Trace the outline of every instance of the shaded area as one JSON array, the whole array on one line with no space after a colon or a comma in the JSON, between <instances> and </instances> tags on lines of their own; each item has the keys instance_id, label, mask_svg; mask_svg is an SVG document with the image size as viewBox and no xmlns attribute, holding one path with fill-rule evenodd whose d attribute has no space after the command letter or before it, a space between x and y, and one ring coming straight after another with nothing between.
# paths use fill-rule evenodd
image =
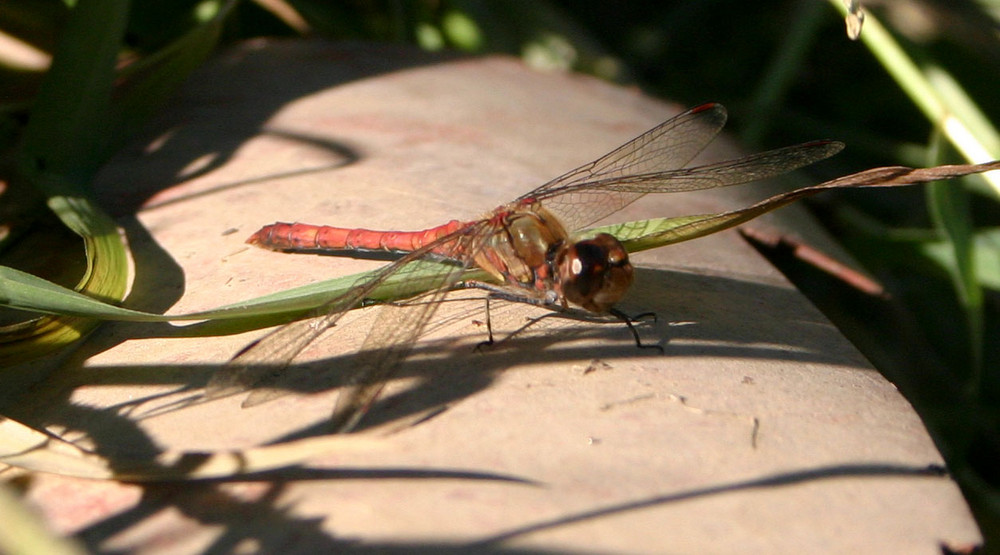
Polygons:
<instances>
[{"instance_id":1,"label":"shaded area","mask_svg":"<svg viewBox=\"0 0 1000 555\"><path fill-rule=\"evenodd\" d=\"M866 361L859 357L845 358L844 351L833 347L830 325L820 318L804 320L795 291L782 287L720 276L708 276L687 271L637 269L637 284L622 308L631 312L654 310L658 320L638 322L643 341L660 342L665 357L704 357L831 364L866 368ZM556 329L506 338L495 347L478 350L455 348L450 339L420 341L395 375L399 378L420 378L423 384L408 395L411 416L462 399L488 386L495 375L517 362L543 363L660 355L637 349L627 329L619 322L580 322L572 318ZM211 366L156 366L89 367L80 365L61 368L58 381L40 384L38 392L47 397L53 389L63 396L82 386L177 385L171 394L189 392L196 397L216 368ZM354 352L307 363L295 363L267 386L293 393L308 394L337 389L352 378L349 370L364 353ZM199 324L179 327L155 323L114 322L108 324L75 353L74 360L83 361L128 339L200 337ZM9 398L4 412L20 420L48 424L43 415L66 400L40 399L30 392L25 397ZM393 397L380 399L371 411L368 426L405 415L389 413L382 415L382 407L399 404ZM482 301L471 299L455 301L463 306L457 318L484 318ZM106 434L109 444L129 445L120 432L97 424L88 434ZM734 317L752 306L768 305L768 318L749 321ZM107 409L114 413L153 400L141 397ZM581 346L565 346L566 341L591 340ZM797 328L796 335L785 334L790 320ZM87 420L78 415L65 421L78 424ZM155 454L140 447L134 455L146 456ZM321 428L304 434L327 432ZM540 309L537 315L554 314Z\"/></svg>"}]
</instances>

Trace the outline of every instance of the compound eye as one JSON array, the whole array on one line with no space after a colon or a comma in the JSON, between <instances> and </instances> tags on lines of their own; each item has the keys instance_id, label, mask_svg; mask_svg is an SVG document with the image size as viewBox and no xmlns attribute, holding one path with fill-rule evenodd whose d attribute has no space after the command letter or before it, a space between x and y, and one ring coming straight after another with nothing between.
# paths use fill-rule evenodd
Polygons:
<instances>
[{"instance_id":1,"label":"compound eye","mask_svg":"<svg viewBox=\"0 0 1000 555\"><path fill-rule=\"evenodd\" d=\"M625 295L633 280L633 269L628 260L627 252L618 240L609 234L599 234L592 239L576 242L563 249L556 261L563 296L568 301L594 312L606 312Z\"/></svg>"}]
</instances>

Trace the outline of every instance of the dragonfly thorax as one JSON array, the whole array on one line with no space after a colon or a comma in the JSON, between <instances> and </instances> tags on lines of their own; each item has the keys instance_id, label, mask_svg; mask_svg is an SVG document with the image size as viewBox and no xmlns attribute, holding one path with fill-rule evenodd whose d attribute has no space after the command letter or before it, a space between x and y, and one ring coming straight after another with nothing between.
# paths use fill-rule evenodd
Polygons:
<instances>
[{"instance_id":1,"label":"dragonfly thorax","mask_svg":"<svg viewBox=\"0 0 1000 555\"><path fill-rule=\"evenodd\" d=\"M476 264L498 279L516 287L530 291L533 296L548 298L548 291L553 290L552 253L558 245L565 243L568 235L558 220L536 203L500 211L491 219L494 229L476 256Z\"/></svg>"},{"instance_id":2,"label":"dragonfly thorax","mask_svg":"<svg viewBox=\"0 0 1000 555\"><path fill-rule=\"evenodd\" d=\"M593 312L602 313L609 311L626 293L633 280L633 270L624 246L612 235L603 233L589 239L572 241L557 218L536 202L528 202L497 213L493 220L497 229L490 237L485 248L479 250L476 261L479 266L509 284L530 292L532 296L542 299L545 304L566 306L571 303Z\"/></svg>"}]
</instances>

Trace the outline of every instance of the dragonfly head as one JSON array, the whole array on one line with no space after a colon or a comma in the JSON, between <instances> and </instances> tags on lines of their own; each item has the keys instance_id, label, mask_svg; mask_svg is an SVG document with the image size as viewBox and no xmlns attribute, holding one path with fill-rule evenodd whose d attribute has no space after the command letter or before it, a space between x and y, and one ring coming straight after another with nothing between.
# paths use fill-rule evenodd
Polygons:
<instances>
[{"instance_id":1,"label":"dragonfly head","mask_svg":"<svg viewBox=\"0 0 1000 555\"><path fill-rule=\"evenodd\" d=\"M611 234L601 233L590 239L574 242L566 242L555 254L553 261L554 270L564 299L589 311L600 313L606 312L625 295L633 280L633 269L628 259L628 253L619 241Z\"/></svg>"}]
</instances>

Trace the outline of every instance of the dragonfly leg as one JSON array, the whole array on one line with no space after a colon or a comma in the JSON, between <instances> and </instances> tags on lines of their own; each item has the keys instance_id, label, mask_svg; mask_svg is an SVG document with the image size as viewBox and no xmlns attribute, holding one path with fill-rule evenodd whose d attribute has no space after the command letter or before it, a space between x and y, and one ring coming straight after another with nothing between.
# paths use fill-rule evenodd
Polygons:
<instances>
[{"instance_id":1,"label":"dragonfly leg","mask_svg":"<svg viewBox=\"0 0 1000 555\"><path fill-rule=\"evenodd\" d=\"M658 317L656 313L651 311L647 311L628 318L634 323L640 320L649 319L654 323L658 322Z\"/></svg>"},{"instance_id":2,"label":"dragonfly leg","mask_svg":"<svg viewBox=\"0 0 1000 555\"><path fill-rule=\"evenodd\" d=\"M452 287L456 289L480 289L488 293L485 299L485 313L488 339L476 345L475 350L479 352L498 343L495 339L492 329L492 320L490 314L490 299L496 299L557 309L557 307L538 298L518 294L498 285L474 280L460 282ZM500 343L516 335L534 323L536 319L514 331L499 342Z\"/></svg>"},{"instance_id":3,"label":"dragonfly leg","mask_svg":"<svg viewBox=\"0 0 1000 555\"><path fill-rule=\"evenodd\" d=\"M485 322L488 336L488 340L478 343L475 347L475 351L480 352L487 347L493 346L495 342L492 330L492 324L490 312L490 297L488 294L485 299Z\"/></svg>"},{"instance_id":4,"label":"dragonfly leg","mask_svg":"<svg viewBox=\"0 0 1000 555\"><path fill-rule=\"evenodd\" d=\"M644 344L641 339L634 325L637 321L648 317L652 317L653 322L656 322L658 316L653 312L645 312L632 317L617 309L613 308L608 312L623 322L632 334L635 340L637 348L644 349L657 349L663 355L665 349L659 344Z\"/></svg>"},{"instance_id":5,"label":"dragonfly leg","mask_svg":"<svg viewBox=\"0 0 1000 555\"><path fill-rule=\"evenodd\" d=\"M486 326L487 326L488 339L477 344L475 348L475 352L481 352L487 348L506 341L516 336L545 317L557 316L560 312L551 312L535 318L529 318L527 323L506 335L498 341L494 337L492 329L492 322L490 314L490 299L500 299L509 301L542 306L548 306L533 299L509 294L499 294L492 292L485 297Z\"/></svg>"},{"instance_id":6,"label":"dragonfly leg","mask_svg":"<svg viewBox=\"0 0 1000 555\"><path fill-rule=\"evenodd\" d=\"M463 288L474 288L484 290L488 292L486 299L486 319L488 339L476 345L476 351L497 344L492 332L489 299L499 299L549 308L554 312L530 320L527 324L519 328L500 341L500 343L520 333L543 318L558 316L562 316L585 321L600 321L601 315L579 309L569 308L547 302L543 299L518 294L495 284L469 280L461 283L456 287ZM613 308L607 313L625 324L634 338L637 348L644 349L658 349L662 355L664 348L658 344L644 344L634 324L640 320L651 318L654 323L658 320L655 312L644 312L632 317L617 309Z\"/></svg>"}]
</instances>

